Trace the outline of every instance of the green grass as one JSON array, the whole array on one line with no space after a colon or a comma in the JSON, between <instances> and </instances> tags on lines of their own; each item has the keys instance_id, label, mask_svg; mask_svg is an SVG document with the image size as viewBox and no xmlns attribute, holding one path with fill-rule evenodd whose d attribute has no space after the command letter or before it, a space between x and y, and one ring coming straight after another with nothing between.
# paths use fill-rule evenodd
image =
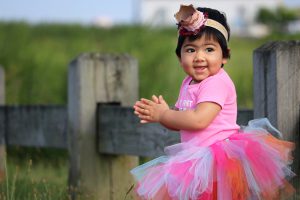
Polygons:
<instances>
[{"instance_id":1,"label":"green grass","mask_svg":"<svg viewBox=\"0 0 300 200\"><path fill-rule=\"evenodd\" d=\"M66 160L60 160L59 162L55 162L55 160L51 159L47 161L43 158L35 161L29 158L17 158L16 155L9 155L5 166L6 172L6 180L0 183L0 199L7 200L65 200L69 199L67 188L67 181L68 167Z\"/></svg>"},{"instance_id":2,"label":"green grass","mask_svg":"<svg viewBox=\"0 0 300 200\"><path fill-rule=\"evenodd\" d=\"M120 26L109 29L103 29L95 27L88 27L76 25L66 25L42 24L33 26L23 23L8 23L0 22L0 64L6 69L6 102L9 104L65 104L67 101L67 78L68 64L81 53L86 52L94 52L120 54L127 53L131 55L137 59L139 64L139 78L140 83L139 92L141 97L149 97L153 94L162 94L170 104L174 104L176 100L179 87L184 76L174 52L176 45L177 33L175 28L154 28L138 26ZM263 39L254 39L233 37L229 44L232 55L230 61L225 67L231 76L236 85L238 96L238 103L239 107L252 108L252 56L253 50L257 48L267 41L271 40L288 39L297 39L300 35L274 35Z\"/></svg>"},{"instance_id":3,"label":"green grass","mask_svg":"<svg viewBox=\"0 0 300 200\"><path fill-rule=\"evenodd\" d=\"M176 45L177 33L175 28L163 28L155 29L147 27L133 26L124 26L114 27L110 29L104 29L93 27L85 27L77 25L56 25L51 24L30 26L24 23L8 23L0 22L0 64L6 69L6 99L8 104L65 104L67 101L67 77L68 63L83 52L89 52L112 53L117 54L128 53L137 59L139 63L139 75L140 83L139 92L141 97L149 97L153 94L162 94L170 104L174 104L176 100L179 87L184 76L174 52ZM238 95L238 102L240 107L252 107L252 51L267 40L233 38L230 44L232 55L230 62L225 67L229 72L236 84Z\"/></svg>"}]
</instances>

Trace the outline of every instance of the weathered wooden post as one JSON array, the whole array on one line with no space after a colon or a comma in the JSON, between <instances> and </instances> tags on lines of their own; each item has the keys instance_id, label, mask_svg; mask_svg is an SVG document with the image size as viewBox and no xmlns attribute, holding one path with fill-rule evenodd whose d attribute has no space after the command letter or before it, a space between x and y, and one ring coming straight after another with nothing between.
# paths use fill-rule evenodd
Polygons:
<instances>
[{"instance_id":1,"label":"weathered wooden post","mask_svg":"<svg viewBox=\"0 0 300 200\"><path fill-rule=\"evenodd\" d=\"M96 113L97 103L119 103L123 106L132 106L138 97L138 70L137 61L128 55L103 55L95 53L86 53L81 55L71 62L69 67L68 84L68 111L69 141L70 167L69 182L72 199L76 199L76 195L82 197L81 199L117 200L124 199L126 193L133 183L133 180L128 171L138 164L138 158L130 156L122 156L102 155L98 153L96 133ZM132 199L133 197L129 196L125 199Z\"/></svg>"},{"instance_id":2,"label":"weathered wooden post","mask_svg":"<svg viewBox=\"0 0 300 200\"><path fill-rule=\"evenodd\" d=\"M283 134L284 139L296 142L296 150L294 156L293 170L297 173L297 177L294 182L299 192L299 177L300 173L299 166L299 136L300 132L299 128L300 112L299 114L300 102L300 41L279 41L277 42L270 42L262 46L254 51L254 118L264 117L268 117L272 124L280 130Z\"/></svg>"},{"instance_id":3,"label":"weathered wooden post","mask_svg":"<svg viewBox=\"0 0 300 200\"><path fill-rule=\"evenodd\" d=\"M5 127L4 127L5 125L3 119L4 121L4 116L0 116L0 138L0 182L2 182L5 177L5 169L6 153L5 134L5 130L4 132ZM5 72L2 66L0 66L0 105L4 105L5 103Z\"/></svg>"}]
</instances>

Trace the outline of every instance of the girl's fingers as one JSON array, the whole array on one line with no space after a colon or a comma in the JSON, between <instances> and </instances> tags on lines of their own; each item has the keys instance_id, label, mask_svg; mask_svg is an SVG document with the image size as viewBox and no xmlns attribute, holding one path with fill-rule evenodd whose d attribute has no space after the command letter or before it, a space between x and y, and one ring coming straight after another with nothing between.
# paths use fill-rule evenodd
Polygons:
<instances>
[{"instance_id":1,"label":"girl's fingers","mask_svg":"<svg viewBox=\"0 0 300 200\"><path fill-rule=\"evenodd\" d=\"M145 109L143 108L136 108L136 110L135 111L139 113L144 113L145 111Z\"/></svg>"},{"instance_id":2,"label":"girl's fingers","mask_svg":"<svg viewBox=\"0 0 300 200\"><path fill-rule=\"evenodd\" d=\"M134 109L134 114L138 116L140 119L142 124L143 123L147 123L151 122L151 115L150 117L151 110L154 104L157 104L154 101L159 101L159 98L157 96L153 95L153 101L147 99L143 98L139 101L137 101L133 107Z\"/></svg>"},{"instance_id":3,"label":"girl's fingers","mask_svg":"<svg viewBox=\"0 0 300 200\"><path fill-rule=\"evenodd\" d=\"M151 108L149 106L150 104L142 102L139 102L135 104L134 107L135 110L147 109Z\"/></svg>"},{"instance_id":4,"label":"girl's fingers","mask_svg":"<svg viewBox=\"0 0 300 200\"><path fill-rule=\"evenodd\" d=\"M159 97L160 104L161 103L166 103L163 97L162 96L161 94Z\"/></svg>"},{"instance_id":5,"label":"girl's fingers","mask_svg":"<svg viewBox=\"0 0 300 200\"><path fill-rule=\"evenodd\" d=\"M135 107L134 114L137 115L140 119L144 118L142 119L146 119L150 118L150 114L149 116L150 111L149 110L148 111L146 107L145 109L143 108L137 107L136 109Z\"/></svg>"},{"instance_id":6,"label":"girl's fingers","mask_svg":"<svg viewBox=\"0 0 300 200\"><path fill-rule=\"evenodd\" d=\"M144 104L143 103L139 101L135 103L134 107L140 107Z\"/></svg>"},{"instance_id":7,"label":"girl's fingers","mask_svg":"<svg viewBox=\"0 0 300 200\"><path fill-rule=\"evenodd\" d=\"M134 110L134 114L138 116L142 113L135 111Z\"/></svg>"},{"instance_id":8,"label":"girl's fingers","mask_svg":"<svg viewBox=\"0 0 300 200\"><path fill-rule=\"evenodd\" d=\"M153 101L146 99L143 98L141 99L142 103L143 103L147 105L152 105L153 103Z\"/></svg>"},{"instance_id":9,"label":"girl's fingers","mask_svg":"<svg viewBox=\"0 0 300 200\"><path fill-rule=\"evenodd\" d=\"M152 100L156 103L158 104L159 103L159 99L156 95L152 95Z\"/></svg>"},{"instance_id":10,"label":"girl's fingers","mask_svg":"<svg viewBox=\"0 0 300 200\"><path fill-rule=\"evenodd\" d=\"M142 112L149 111L152 107L152 106L145 104L141 104L141 105L134 107L135 111Z\"/></svg>"},{"instance_id":11,"label":"girl's fingers","mask_svg":"<svg viewBox=\"0 0 300 200\"><path fill-rule=\"evenodd\" d=\"M146 115L141 115L138 117L142 120L140 121L144 121L151 122L151 117L150 117Z\"/></svg>"},{"instance_id":12,"label":"girl's fingers","mask_svg":"<svg viewBox=\"0 0 300 200\"><path fill-rule=\"evenodd\" d=\"M145 119L148 117L142 114L138 113L139 114L136 114L139 119L140 117L140 123L144 123L142 124L146 123L150 123L151 122Z\"/></svg>"}]
</instances>

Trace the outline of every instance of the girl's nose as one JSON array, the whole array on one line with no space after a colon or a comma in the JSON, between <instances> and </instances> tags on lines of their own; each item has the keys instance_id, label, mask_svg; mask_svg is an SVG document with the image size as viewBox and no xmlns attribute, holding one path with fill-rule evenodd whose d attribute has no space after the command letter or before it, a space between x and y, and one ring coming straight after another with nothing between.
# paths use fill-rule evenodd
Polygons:
<instances>
[{"instance_id":1,"label":"girl's nose","mask_svg":"<svg viewBox=\"0 0 300 200\"><path fill-rule=\"evenodd\" d=\"M197 52L194 58L194 62L200 62L205 60L203 59L205 59L203 54L200 50L199 52Z\"/></svg>"}]
</instances>

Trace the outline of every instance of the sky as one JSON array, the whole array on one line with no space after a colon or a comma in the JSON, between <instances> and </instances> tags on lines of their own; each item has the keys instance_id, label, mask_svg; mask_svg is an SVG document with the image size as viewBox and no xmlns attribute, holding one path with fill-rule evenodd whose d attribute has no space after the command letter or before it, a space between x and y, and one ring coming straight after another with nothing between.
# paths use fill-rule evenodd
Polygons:
<instances>
[{"instance_id":1,"label":"sky","mask_svg":"<svg viewBox=\"0 0 300 200\"><path fill-rule=\"evenodd\" d=\"M132 20L133 4L136 0L0 0L0 20L3 21L17 20L21 20L34 23L45 22L58 22L65 23L63 22L78 23L90 23L97 19L109 20L115 23L127 23Z\"/></svg>"},{"instance_id":2,"label":"sky","mask_svg":"<svg viewBox=\"0 0 300 200\"><path fill-rule=\"evenodd\" d=\"M25 21L31 23L53 22L60 23L72 23L89 24L101 21L101 23L113 24L128 23L132 22L134 13L138 5L139 0L0 0L0 21ZM300 6L300 0L283 0L289 6Z\"/></svg>"}]
</instances>

